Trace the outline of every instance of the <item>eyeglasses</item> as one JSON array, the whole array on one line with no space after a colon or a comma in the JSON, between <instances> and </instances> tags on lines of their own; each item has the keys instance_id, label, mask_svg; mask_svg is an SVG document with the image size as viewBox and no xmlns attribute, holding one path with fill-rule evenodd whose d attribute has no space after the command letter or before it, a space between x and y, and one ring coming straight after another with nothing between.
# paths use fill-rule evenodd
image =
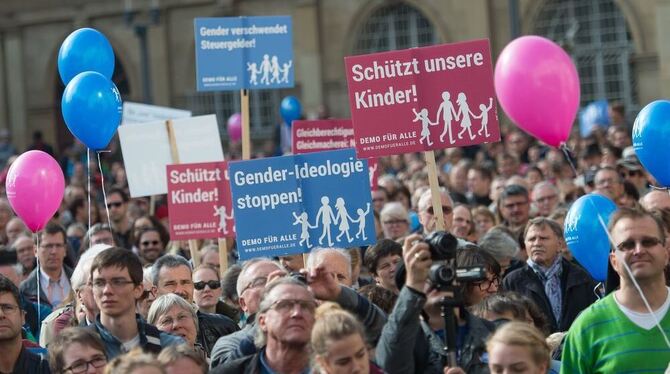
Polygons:
<instances>
[{"instance_id":1,"label":"eyeglasses","mask_svg":"<svg viewBox=\"0 0 670 374\"><path fill-rule=\"evenodd\" d=\"M150 245L155 246L159 244L161 242L157 240L153 240L151 241L143 241L139 244L142 246L148 246Z\"/></svg>"},{"instance_id":2,"label":"eyeglasses","mask_svg":"<svg viewBox=\"0 0 670 374\"><path fill-rule=\"evenodd\" d=\"M249 284L238 294L241 295L247 290L251 288L265 287L267 283L268 278L266 277L258 277L249 282Z\"/></svg>"},{"instance_id":3,"label":"eyeglasses","mask_svg":"<svg viewBox=\"0 0 670 374\"><path fill-rule=\"evenodd\" d=\"M149 296L155 297L155 292L153 288L152 286L152 288L144 290L140 298L140 300L145 300L149 298Z\"/></svg>"},{"instance_id":4,"label":"eyeglasses","mask_svg":"<svg viewBox=\"0 0 670 374\"><path fill-rule=\"evenodd\" d=\"M448 215L452 213L453 212L453 208L451 206L443 205L442 208L443 215ZM430 206L425 210L428 214L433 215L434 215L434 210L432 206Z\"/></svg>"},{"instance_id":5,"label":"eyeglasses","mask_svg":"<svg viewBox=\"0 0 670 374\"><path fill-rule=\"evenodd\" d=\"M112 202L107 204L107 208L117 208L121 207L124 203L122 202Z\"/></svg>"},{"instance_id":6,"label":"eyeglasses","mask_svg":"<svg viewBox=\"0 0 670 374\"><path fill-rule=\"evenodd\" d=\"M630 251L635 249L638 243L645 249L651 248L662 243L660 239L652 237L644 237L638 240L629 239L621 243L616 246L617 250L625 252Z\"/></svg>"},{"instance_id":7,"label":"eyeglasses","mask_svg":"<svg viewBox=\"0 0 670 374\"><path fill-rule=\"evenodd\" d=\"M496 276L491 279L488 279L482 282L474 283L474 285L477 285L480 290L480 291L487 292L491 292L499 288L500 284L500 278Z\"/></svg>"},{"instance_id":8,"label":"eyeglasses","mask_svg":"<svg viewBox=\"0 0 670 374\"><path fill-rule=\"evenodd\" d=\"M47 250L57 249L61 249L65 247L65 244L63 243L42 243L41 242L40 247Z\"/></svg>"},{"instance_id":9,"label":"eyeglasses","mask_svg":"<svg viewBox=\"0 0 670 374\"><path fill-rule=\"evenodd\" d=\"M88 370L89 364L95 368L100 368L106 365L107 361L106 357L102 355L96 355L89 361L77 361L68 367L63 369L64 372L70 371L74 374L79 374L84 373Z\"/></svg>"},{"instance_id":10,"label":"eyeglasses","mask_svg":"<svg viewBox=\"0 0 670 374\"><path fill-rule=\"evenodd\" d=\"M315 310L317 305L315 301L311 300L291 299L285 299L283 300L278 300L273 303L272 304L269 309L273 309L281 313L286 313L293 310L297 304L301 309L313 313Z\"/></svg>"},{"instance_id":11,"label":"eyeglasses","mask_svg":"<svg viewBox=\"0 0 670 374\"><path fill-rule=\"evenodd\" d=\"M215 289L219 289L221 286L221 281L211 280L206 282L204 281L194 282L194 288L199 291L205 289L205 286L209 286L209 288L213 290Z\"/></svg>"},{"instance_id":12,"label":"eyeglasses","mask_svg":"<svg viewBox=\"0 0 670 374\"><path fill-rule=\"evenodd\" d=\"M173 319L171 316L167 316L159 320L159 325L164 326L169 326L174 324L175 320L176 320L177 323L181 323L185 321L190 318L193 319L192 315L185 312L177 314L176 319Z\"/></svg>"},{"instance_id":13,"label":"eyeglasses","mask_svg":"<svg viewBox=\"0 0 670 374\"><path fill-rule=\"evenodd\" d=\"M629 170L621 173L621 176L625 178L626 177L633 177L637 176L642 175L642 172L638 170Z\"/></svg>"},{"instance_id":14,"label":"eyeglasses","mask_svg":"<svg viewBox=\"0 0 670 374\"><path fill-rule=\"evenodd\" d=\"M129 284L134 284L133 281L122 278L114 278L108 281L104 279L96 279L91 283L94 289L104 289L106 285L110 285L113 289L119 289Z\"/></svg>"},{"instance_id":15,"label":"eyeglasses","mask_svg":"<svg viewBox=\"0 0 670 374\"><path fill-rule=\"evenodd\" d=\"M406 224L408 223L407 220L397 219L396 220L392 220L384 221L383 224L388 225L395 225Z\"/></svg>"},{"instance_id":16,"label":"eyeglasses","mask_svg":"<svg viewBox=\"0 0 670 374\"><path fill-rule=\"evenodd\" d=\"M17 311L19 310L19 306L18 305L6 304L0 304L0 309L3 313L5 315L12 315Z\"/></svg>"}]
</instances>

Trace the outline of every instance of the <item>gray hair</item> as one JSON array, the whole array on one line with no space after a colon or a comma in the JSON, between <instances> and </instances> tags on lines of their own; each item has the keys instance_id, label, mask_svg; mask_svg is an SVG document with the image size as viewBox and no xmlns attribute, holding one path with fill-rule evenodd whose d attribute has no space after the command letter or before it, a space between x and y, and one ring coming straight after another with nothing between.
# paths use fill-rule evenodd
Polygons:
<instances>
[{"instance_id":1,"label":"gray hair","mask_svg":"<svg viewBox=\"0 0 670 374\"><path fill-rule=\"evenodd\" d=\"M176 306L186 311L190 312L195 324L197 333L199 333L199 325L197 315L197 310L195 306L176 294L169 293L160 296L153 301L147 315L147 321L149 324L156 325L161 316L168 312L171 309Z\"/></svg>"},{"instance_id":2,"label":"gray hair","mask_svg":"<svg viewBox=\"0 0 670 374\"><path fill-rule=\"evenodd\" d=\"M304 283L292 277L283 277L267 285L262 294L256 319L257 322L260 315L266 313L272 306L276 300L272 299L269 295L276 287L283 285L289 285L301 287L307 291L312 297L314 299L313 295ZM255 345L260 348L266 345L266 334L261 329L259 323L256 323L256 328L254 340Z\"/></svg>"},{"instance_id":3,"label":"gray hair","mask_svg":"<svg viewBox=\"0 0 670 374\"><path fill-rule=\"evenodd\" d=\"M404 220L409 223L409 216L407 211L402 203L396 202L387 202L381 210L380 215L380 221L384 221L384 219L388 217L391 218L399 218Z\"/></svg>"},{"instance_id":4,"label":"gray hair","mask_svg":"<svg viewBox=\"0 0 670 374\"><path fill-rule=\"evenodd\" d=\"M244 262L241 270L237 278L236 286L236 290L238 297L239 297L243 290L246 286L245 282L249 268L255 264L262 262L266 262L274 264L278 267L278 270L284 269L281 265L274 261L269 258L263 257L257 257L259 258L254 258Z\"/></svg>"},{"instance_id":5,"label":"gray hair","mask_svg":"<svg viewBox=\"0 0 670 374\"><path fill-rule=\"evenodd\" d=\"M420 197L417 203L417 210L422 211L432 205L432 193L431 189L427 189ZM439 187L441 197L446 197L453 207L453 201L450 196L448 190L443 187Z\"/></svg>"},{"instance_id":6,"label":"gray hair","mask_svg":"<svg viewBox=\"0 0 670 374\"><path fill-rule=\"evenodd\" d=\"M74 270L70 279L72 291L77 291L88 282L92 265L95 258L99 254L112 246L105 244L97 244L85 251L81 256Z\"/></svg>"},{"instance_id":7,"label":"gray hair","mask_svg":"<svg viewBox=\"0 0 670 374\"><path fill-rule=\"evenodd\" d=\"M520 248L517 241L502 229L494 227L487 232L480 240L478 244L480 248L492 255L497 261L512 258L517 254Z\"/></svg>"},{"instance_id":8,"label":"gray hair","mask_svg":"<svg viewBox=\"0 0 670 374\"><path fill-rule=\"evenodd\" d=\"M323 254L328 253L334 253L338 254L344 258L347 264L347 268L349 272L349 278L351 278L352 272L352 263L351 256L346 250L339 248L329 248L317 247L312 249L307 259L306 268L309 269L313 269L318 262L318 260Z\"/></svg>"},{"instance_id":9,"label":"gray hair","mask_svg":"<svg viewBox=\"0 0 670 374\"><path fill-rule=\"evenodd\" d=\"M159 284L159 278L160 270L164 267L171 268L175 268L183 265L187 267L192 273L192 269L190 263L184 257L177 255L168 254L161 257L152 265L151 270L152 282L155 286Z\"/></svg>"},{"instance_id":10,"label":"gray hair","mask_svg":"<svg viewBox=\"0 0 670 374\"><path fill-rule=\"evenodd\" d=\"M534 186L532 190L532 195L536 194L539 189L544 188L549 188L553 191L559 194L560 192L559 188L553 183L549 181L541 181Z\"/></svg>"}]
</instances>

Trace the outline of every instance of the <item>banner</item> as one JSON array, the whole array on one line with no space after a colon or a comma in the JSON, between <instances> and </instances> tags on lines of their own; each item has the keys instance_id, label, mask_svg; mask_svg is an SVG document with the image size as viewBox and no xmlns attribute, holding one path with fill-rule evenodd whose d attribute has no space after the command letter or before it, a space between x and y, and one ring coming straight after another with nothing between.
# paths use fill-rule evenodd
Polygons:
<instances>
[{"instance_id":1,"label":"banner","mask_svg":"<svg viewBox=\"0 0 670 374\"><path fill-rule=\"evenodd\" d=\"M200 163L167 165L168 200L170 239L175 240L203 239L229 237L233 237L235 229L228 174L227 162L213 162L209 163Z\"/></svg>"},{"instance_id":2,"label":"banner","mask_svg":"<svg viewBox=\"0 0 670 374\"><path fill-rule=\"evenodd\" d=\"M292 136L292 154L299 154L340 149L351 148L355 147L354 132L352 121L348 119L328 119L326 120L303 120L293 121L291 128ZM379 176L377 157L367 158L370 178L370 186L371 190L377 190L377 180Z\"/></svg>"},{"instance_id":3,"label":"banner","mask_svg":"<svg viewBox=\"0 0 670 374\"><path fill-rule=\"evenodd\" d=\"M190 117L192 116L191 111L159 106L124 101L123 106L122 125L138 123L143 123Z\"/></svg>"},{"instance_id":4,"label":"banner","mask_svg":"<svg viewBox=\"0 0 670 374\"><path fill-rule=\"evenodd\" d=\"M352 119L355 131L357 157L383 156L500 141L489 41L484 39L460 43L448 44L365 55L345 57L345 62Z\"/></svg>"},{"instance_id":5,"label":"banner","mask_svg":"<svg viewBox=\"0 0 670 374\"><path fill-rule=\"evenodd\" d=\"M196 79L198 91L213 91L251 89L289 88L294 86L293 44L292 37L292 21L290 16L272 16L264 17L194 18L195 35Z\"/></svg>"},{"instance_id":6,"label":"banner","mask_svg":"<svg viewBox=\"0 0 670 374\"><path fill-rule=\"evenodd\" d=\"M311 248L319 246L341 248L371 244L376 241L369 183L367 160L356 159L354 149L332 151L234 162L229 164L231 189L237 232L237 246L241 260L263 256L269 257L310 252Z\"/></svg>"}]
</instances>

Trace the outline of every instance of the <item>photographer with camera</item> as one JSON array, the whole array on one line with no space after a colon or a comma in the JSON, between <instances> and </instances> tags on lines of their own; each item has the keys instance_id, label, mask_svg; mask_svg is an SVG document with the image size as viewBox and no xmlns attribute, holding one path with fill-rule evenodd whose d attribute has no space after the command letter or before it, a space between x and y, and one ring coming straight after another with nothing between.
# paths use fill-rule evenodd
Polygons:
<instances>
[{"instance_id":1,"label":"photographer with camera","mask_svg":"<svg viewBox=\"0 0 670 374\"><path fill-rule=\"evenodd\" d=\"M402 279L402 265L397 279L406 283L401 288L395 307L382 331L381 337L376 349L376 360L387 373L490 373L483 357L486 351L485 341L494 328L493 324L468 313L461 301L460 291L468 287L462 287L485 275L483 267L462 272L455 266L456 250L459 242L450 234L443 232L436 232L425 240L419 235L415 234L406 238L403 247L403 257L406 270L406 278ZM446 369L448 355L445 351L445 336L450 340L450 330L442 313L443 309L449 313L452 309L456 323L453 327L455 346L448 347L448 352L455 352L456 364L450 362L450 367ZM452 284L457 278L460 285Z\"/></svg>"}]
</instances>

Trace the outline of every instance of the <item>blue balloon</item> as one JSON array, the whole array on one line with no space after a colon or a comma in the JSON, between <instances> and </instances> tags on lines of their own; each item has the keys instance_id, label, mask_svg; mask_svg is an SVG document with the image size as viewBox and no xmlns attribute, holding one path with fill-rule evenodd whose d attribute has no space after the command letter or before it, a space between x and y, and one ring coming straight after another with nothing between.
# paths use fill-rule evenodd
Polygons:
<instances>
[{"instance_id":1,"label":"blue balloon","mask_svg":"<svg viewBox=\"0 0 670 374\"><path fill-rule=\"evenodd\" d=\"M78 74L87 71L94 71L100 73L109 79L111 79L114 69L115 61L114 53L110 43L104 35L95 29L89 28L81 28L71 33L63 42L59 50L58 59L58 68L60 76L65 86Z\"/></svg>"},{"instance_id":2,"label":"blue balloon","mask_svg":"<svg viewBox=\"0 0 670 374\"><path fill-rule=\"evenodd\" d=\"M94 150L102 150L107 146L115 133L121 120L122 110L122 103L120 94L113 82L98 72L83 72L74 77L66 87L62 97L61 108L63 117L71 133L90 148Z\"/></svg>"},{"instance_id":3,"label":"blue balloon","mask_svg":"<svg viewBox=\"0 0 670 374\"><path fill-rule=\"evenodd\" d=\"M299 101L296 97L292 96L286 96L282 101L280 107L280 113L285 123L291 127L292 121L300 119L302 110L301 105Z\"/></svg>"},{"instance_id":4,"label":"blue balloon","mask_svg":"<svg viewBox=\"0 0 670 374\"><path fill-rule=\"evenodd\" d=\"M654 177L661 186L666 187L670 187L670 168L667 163L670 158L670 101L664 100L657 100L644 107L639 113L634 123L632 134L633 147L637 156L642 164Z\"/></svg>"},{"instance_id":5,"label":"blue balloon","mask_svg":"<svg viewBox=\"0 0 670 374\"><path fill-rule=\"evenodd\" d=\"M608 110L608 104L607 100L599 100L591 103L581 110L579 116L580 133L583 138L591 134L594 128L599 127L606 129L610 125L610 120Z\"/></svg>"},{"instance_id":6,"label":"blue balloon","mask_svg":"<svg viewBox=\"0 0 670 374\"><path fill-rule=\"evenodd\" d=\"M573 203L566 216L564 223L564 238L572 254L577 260L591 275L594 279L601 282L606 280L610 248L610 243L606 229L611 215L617 208L614 202L605 196L595 193L582 196Z\"/></svg>"}]
</instances>

